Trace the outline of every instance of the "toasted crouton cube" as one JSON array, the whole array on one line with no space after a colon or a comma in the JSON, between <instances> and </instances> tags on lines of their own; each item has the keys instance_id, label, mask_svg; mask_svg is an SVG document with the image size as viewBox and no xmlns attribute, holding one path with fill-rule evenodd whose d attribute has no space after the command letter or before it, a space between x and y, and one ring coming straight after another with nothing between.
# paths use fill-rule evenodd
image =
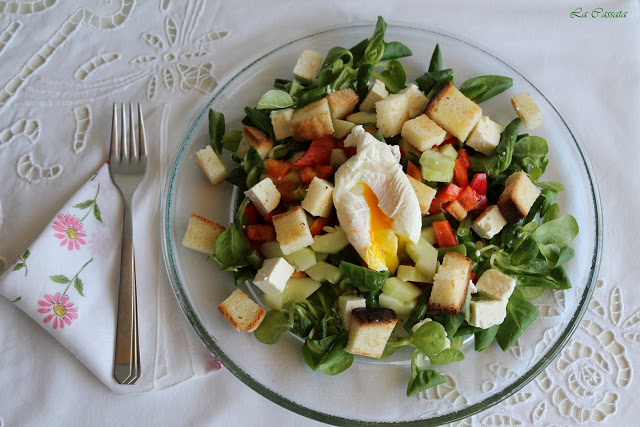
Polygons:
<instances>
[{"instance_id":1,"label":"toasted crouton cube","mask_svg":"<svg viewBox=\"0 0 640 427\"><path fill-rule=\"evenodd\" d=\"M262 180L245 192L246 195L256 207L260 214L264 216L277 207L281 199L281 195L277 188L271 179L267 177Z\"/></svg>"},{"instance_id":2,"label":"toasted crouton cube","mask_svg":"<svg viewBox=\"0 0 640 427\"><path fill-rule=\"evenodd\" d=\"M489 269L484 272L477 281L477 291L482 295L491 299L500 301L507 302L514 290L516 285L516 281L514 278L510 277L495 269Z\"/></svg>"},{"instance_id":3,"label":"toasted crouton cube","mask_svg":"<svg viewBox=\"0 0 640 427\"><path fill-rule=\"evenodd\" d=\"M407 141L418 150L422 152L432 148L433 146L442 144L446 133L444 129L443 129L425 115L419 115L419 116L408 121L403 124L401 134L403 139Z\"/></svg>"},{"instance_id":4,"label":"toasted crouton cube","mask_svg":"<svg viewBox=\"0 0 640 427\"><path fill-rule=\"evenodd\" d=\"M241 290L237 288L233 293L218 306L220 313L225 317L227 321L239 331L253 332L258 327L266 315L266 311L256 303Z\"/></svg>"},{"instance_id":5,"label":"toasted crouton cube","mask_svg":"<svg viewBox=\"0 0 640 427\"><path fill-rule=\"evenodd\" d=\"M471 260L457 253L451 252L447 252L444 257L442 265L438 269L435 275L428 306L432 309L453 314L459 313L463 305L467 295L467 291L472 264Z\"/></svg>"},{"instance_id":6,"label":"toasted crouton cube","mask_svg":"<svg viewBox=\"0 0 640 427\"><path fill-rule=\"evenodd\" d=\"M398 321L398 316L393 310L385 308L356 308L352 310L352 321L347 345L344 349L349 353L366 356L379 359L382 355L386 344L394 328Z\"/></svg>"},{"instance_id":7,"label":"toasted crouton cube","mask_svg":"<svg viewBox=\"0 0 640 427\"><path fill-rule=\"evenodd\" d=\"M462 205L458 200L454 200L450 202L445 206L445 211L454 217L458 221L462 221L468 214L468 212Z\"/></svg>"},{"instance_id":8,"label":"toasted crouton cube","mask_svg":"<svg viewBox=\"0 0 640 427\"><path fill-rule=\"evenodd\" d=\"M408 97L404 94L393 94L375 104L376 112L376 124L385 137L391 137L400 133L403 125L409 118L409 112Z\"/></svg>"},{"instance_id":9,"label":"toasted crouton cube","mask_svg":"<svg viewBox=\"0 0 640 427\"><path fill-rule=\"evenodd\" d=\"M266 158L269 152L273 147L273 142L261 131L256 128L249 126L245 126L242 131L242 137L236 153L240 158L244 158L252 145L255 148L263 159Z\"/></svg>"},{"instance_id":10,"label":"toasted crouton cube","mask_svg":"<svg viewBox=\"0 0 640 427\"><path fill-rule=\"evenodd\" d=\"M511 100L513 107L527 129L531 130L536 128L543 124L542 114L539 108L535 103L529 93L526 91L512 97Z\"/></svg>"},{"instance_id":11,"label":"toasted crouton cube","mask_svg":"<svg viewBox=\"0 0 640 427\"><path fill-rule=\"evenodd\" d=\"M360 106L360 111L364 112L368 112L372 110L377 102L387 98L389 94L383 82L377 79L376 79L364 100L362 102Z\"/></svg>"},{"instance_id":12,"label":"toasted crouton cube","mask_svg":"<svg viewBox=\"0 0 640 427\"><path fill-rule=\"evenodd\" d=\"M521 171L513 174L505 181L505 188L498 201L498 206L507 223L514 223L526 217L533 204L541 193L539 189L533 184L526 173Z\"/></svg>"},{"instance_id":13,"label":"toasted crouton cube","mask_svg":"<svg viewBox=\"0 0 640 427\"><path fill-rule=\"evenodd\" d=\"M487 116L482 116L468 137L465 144L486 155L490 155L499 144L502 127L488 118Z\"/></svg>"},{"instance_id":14,"label":"toasted crouton cube","mask_svg":"<svg viewBox=\"0 0 640 427\"><path fill-rule=\"evenodd\" d=\"M196 250L210 255L215 253L215 244L218 237L225 231L225 227L218 224L204 217L192 213L183 240L182 245L188 248Z\"/></svg>"},{"instance_id":15,"label":"toasted crouton cube","mask_svg":"<svg viewBox=\"0 0 640 427\"><path fill-rule=\"evenodd\" d=\"M328 101L326 97L322 99L307 105L295 111L292 120L292 130L294 139L298 141L306 141L321 137L321 136L333 134L334 130Z\"/></svg>"},{"instance_id":16,"label":"toasted crouton cube","mask_svg":"<svg viewBox=\"0 0 640 427\"><path fill-rule=\"evenodd\" d=\"M421 212L424 216L427 214L432 201L436 194L436 190L417 180L410 176L408 176L409 181L413 189L416 194L419 204Z\"/></svg>"},{"instance_id":17,"label":"toasted crouton cube","mask_svg":"<svg viewBox=\"0 0 640 427\"><path fill-rule=\"evenodd\" d=\"M266 294L276 294L280 293L285 289L287 282L296 269L282 257L278 257L264 260L262 267L258 270L254 279L254 284Z\"/></svg>"},{"instance_id":18,"label":"toasted crouton cube","mask_svg":"<svg viewBox=\"0 0 640 427\"><path fill-rule=\"evenodd\" d=\"M449 82L439 91L436 94L427 107L426 114L441 127L463 142L465 141L470 133L477 123L482 114L481 108L474 103L457 89L453 84Z\"/></svg>"},{"instance_id":19,"label":"toasted crouton cube","mask_svg":"<svg viewBox=\"0 0 640 427\"><path fill-rule=\"evenodd\" d=\"M280 245L282 251L284 255L288 255L312 244L314 241L309 228L306 215L302 207L298 206L286 212L273 217L273 222L276 233L276 238Z\"/></svg>"},{"instance_id":20,"label":"toasted crouton cube","mask_svg":"<svg viewBox=\"0 0 640 427\"><path fill-rule=\"evenodd\" d=\"M195 153L197 164L213 185L223 182L228 176L228 171L226 166L213 150L211 146L209 146Z\"/></svg>"},{"instance_id":21,"label":"toasted crouton cube","mask_svg":"<svg viewBox=\"0 0 640 427\"><path fill-rule=\"evenodd\" d=\"M316 52L309 50L303 50L297 61L293 71L295 78L304 83L310 83L315 78L322 63L323 56Z\"/></svg>"},{"instance_id":22,"label":"toasted crouton cube","mask_svg":"<svg viewBox=\"0 0 640 427\"><path fill-rule=\"evenodd\" d=\"M399 93L407 95L407 99L409 108L409 118L413 119L423 114L427 106L429 101L421 90L415 84L411 84Z\"/></svg>"},{"instance_id":23,"label":"toasted crouton cube","mask_svg":"<svg viewBox=\"0 0 640 427\"><path fill-rule=\"evenodd\" d=\"M366 308L366 302L364 298L359 296L353 295L343 295L338 298L338 303L339 313L343 322L343 324L346 330L350 330L352 319L352 310L356 308Z\"/></svg>"},{"instance_id":24,"label":"toasted crouton cube","mask_svg":"<svg viewBox=\"0 0 640 427\"><path fill-rule=\"evenodd\" d=\"M344 89L329 93L326 97L330 108L332 119L342 119L352 112L359 100L358 96L354 90L350 88Z\"/></svg>"},{"instance_id":25,"label":"toasted crouton cube","mask_svg":"<svg viewBox=\"0 0 640 427\"><path fill-rule=\"evenodd\" d=\"M472 225L472 229L481 237L486 239L490 239L502 230L502 229L507 223L500 210L497 205L492 205L486 209L483 213L479 215Z\"/></svg>"},{"instance_id":26,"label":"toasted crouton cube","mask_svg":"<svg viewBox=\"0 0 640 427\"><path fill-rule=\"evenodd\" d=\"M506 316L506 309L507 303L502 301L486 300L481 301L472 301L470 305L470 323L471 325L479 328L486 329L496 325L501 325Z\"/></svg>"},{"instance_id":27,"label":"toasted crouton cube","mask_svg":"<svg viewBox=\"0 0 640 427\"><path fill-rule=\"evenodd\" d=\"M271 111L270 117L276 140L280 140L289 137L293 136L291 123L295 109L289 108L286 109L276 110Z\"/></svg>"},{"instance_id":28,"label":"toasted crouton cube","mask_svg":"<svg viewBox=\"0 0 640 427\"><path fill-rule=\"evenodd\" d=\"M309 186L307 194L301 204L302 208L314 216L328 218L332 212L333 204L333 190L334 186L326 180L314 177Z\"/></svg>"}]
</instances>

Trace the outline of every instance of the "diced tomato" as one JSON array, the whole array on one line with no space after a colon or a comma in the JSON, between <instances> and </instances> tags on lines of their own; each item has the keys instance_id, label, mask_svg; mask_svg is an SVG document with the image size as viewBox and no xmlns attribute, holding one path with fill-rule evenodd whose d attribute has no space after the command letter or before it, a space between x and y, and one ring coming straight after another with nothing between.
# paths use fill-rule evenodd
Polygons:
<instances>
[{"instance_id":1,"label":"diced tomato","mask_svg":"<svg viewBox=\"0 0 640 427\"><path fill-rule=\"evenodd\" d=\"M310 231L312 236L316 236L322 232L324 227L330 224L330 219L321 217L316 219L315 219L310 226Z\"/></svg>"},{"instance_id":2,"label":"diced tomato","mask_svg":"<svg viewBox=\"0 0 640 427\"><path fill-rule=\"evenodd\" d=\"M404 157L406 153L403 149L399 147L400 153L400 157L401 159L404 158Z\"/></svg>"},{"instance_id":3,"label":"diced tomato","mask_svg":"<svg viewBox=\"0 0 640 427\"><path fill-rule=\"evenodd\" d=\"M314 139L307 150L298 161L292 164L292 166L302 168L319 164L325 164L329 163L331 155L331 150L335 148L332 136L328 135L317 139Z\"/></svg>"},{"instance_id":4,"label":"diced tomato","mask_svg":"<svg viewBox=\"0 0 640 427\"><path fill-rule=\"evenodd\" d=\"M470 280L474 282L475 284L476 282L476 274L475 272L471 272L470 275Z\"/></svg>"},{"instance_id":5,"label":"diced tomato","mask_svg":"<svg viewBox=\"0 0 640 427\"><path fill-rule=\"evenodd\" d=\"M300 179L301 179L303 183L308 184L312 181L316 174L315 170L311 167L307 166L308 167L305 167L299 171Z\"/></svg>"},{"instance_id":6,"label":"diced tomato","mask_svg":"<svg viewBox=\"0 0 640 427\"><path fill-rule=\"evenodd\" d=\"M456 184L449 184L445 189L438 192L436 198L442 202L447 202L455 200L458 196L461 190Z\"/></svg>"},{"instance_id":7,"label":"diced tomato","mask_svg":"<svg viewBox=\"0 0 640 427\"><path fill-rule=\"evenodd\" d=\"M436 197L434 197L431 203L428 211L428 215L433 215L441 212L442 210L442 201Z\"/></svg>"},{"instance_id":8,"label":"diced tomato","mask_svg":"<svg viewBox=\"0 0 640 427\"><path fill-rule=\"evenodd\" d=\"M468 154L465 149L461 149L459 150L458 151L458 155L457 160L458 158L466 169L472 168L471 167L471 163Z\"/></svg>"},{"instance_id":9,"label":"diced tomato","mask_svg":"<svg viewBox=\"0 0 640 427\"><path fill-rule=\"evenodd\" d=\"M444 141L441 145L449 144L454 146L458 138L452 137L445 140Z\"/></svg>"},{"instance_id":10,"label":"diced tomato","mask_svg":"<svg viewBox=\"0 0 640 427\"><path fill-rule=\"evenodd\" d=\"M306 167L299 171L300 178L303 183L308 184L316 177L327 180L333 173L333 167L329 165L316 165L312 167Z\"/></svg>"},{"instance_id":11,"label":"diced tomato","mask_svg":"<svg viewBox=\"0 0 640 427\"><path fill-rule=\"evenodd\" d=\"M277 190L280 192L282 201L290 202L301 201L304 197L304 191L302 183L298 182L288 181L284 181L277 184L276 185Z\"/></svg>"},{"instance_id":12,"label":"diced tomato","mask_svg":"<svg viewBox=\"0 0 640 427\"><path fill-rule=\"evenodd\" d=\"M262 218L262 216L258 211L254 204L252 203L248 203L245 208L244 214L249 224L255 224L261 222Z\"/></svg>"},{"instance_id":13,"label":"diced tomato","mask_svg":"<svg viewBox=\"0 0 640 427\"><path fill-rule=\"evenodd\" d=\"M294 272L291 276L291 278L303 278L307 277L307 274L303 271L294 271Z\"/></svg>"},{"instance_id":14,"label":"diced tomato","mask_svg":"<svg viewBox=\"0 0 640 427\"><path fill-rule=\"evenodd\" d=\"M453 246L457 245L457 239L453 230L450 224L446 219L442 221L434 221L432 224L436 237L439 247L446 247Z\"/></svg>"},{"instance_id":15,"label":"diced tomato","mask_svg":"<svg viewBox=\"0 0 640 427\"><path fill-rule=\"evenodd\" d=\"M480 195L486 195L487 189L487 177L486 173L476 173L471 181L470 186L472 188Z\"/></svg>"},{"instance_id":16,"label":"diced tomato","mask_svg":"<svg viewBox=\"0 0 640 427\"><path fill-rule=\"evenodd\" d=\"M469 211L475 208L478 204L481 198L481 196L474 190L469 186L465 186L456 200L460 203L465 210Z\"/></svg>"},{"instance_id":17,"label":"diced tomato","mask_svg":"<svg viewBox=\"0 0 640 427\"><path fill-rule=\"evenodd\" d=\"M246 236L250 241L257 242L264 242L276 240L276 235L274 226L270 224L257 224L253 225L249 225L245 228L245 232Z\"/></svg>"},{"instance_id":18,"label":"diced tomato","mask_svg":"<svg viewBox=\"0 0 640 427\"><path fill-rule=\"evenodd\" d=\"M475 212L477 211L482 212L487 209L488 204L486 195L480 195L480 199L478 203L475 208L471 209L471 211Z\"/></svg>"},{"instance_id":19,"label":"diced tomato","mask_svg":"<svg viewBox=\"0 0 640 427\"><path fill-rule=\"evenodd\" d=\"M264 220L268 222L272 222L273 220L273 216L277 215L286 211L286 207L282 204L279 204L277 207L267 214L264 218Z\"/></svg>"},{"instance_id":20,"label":"diced tomato","mask_svg":"<svg viewBox=\"0 0 640 427\"><path fill-rule=\"evenodd\" d=\"M458 157L455 162L453 173L453 181L457 186L462 187L467 186L468 182L468 171L461 160Z\"/></svg>"},{"instance_id":21,"label":"diced tomato","mask_svg":"<svg viewBox=\"0 0 640 427\"><path fill-rule=\"evenodd\" d=\"M421 182L423 181L423 179L421 171L413 162L409 161L407 164L407 175Z\"/></svg>"},{"instance_id":22,"label":"diced tomato","mask_svg":"<svg viewBox=\"0 0 640 427\"><path fill-rule=\"evenodd\" d=\"M337 148L341 148L345 153L347 157L351 157L355 155L357 152L356 147L345 147L344 143L344 139L340 139L336 145Z\"/></svg>"},{"instance_id":23,"label":"diced tomato","mask_svg":"<svg viewBox=\"0 0 640 427\"><path fill-rule=\"evenodd\" d=\"M262 257L263 255L261 249L262 243L260 242L255 241L251 241L250 244L251 249L253 249L257 251Z\"/></svg>"},{"instance_id":24,"label":"diced tomato","mask_svg":"<svg viewBox=\"0 0 640 427\"><path fill-rule=\"evenodd\" d=\"M291 168L290 164L284 161L273 159L266 159L264 160L266 168L265 172L272 177L277 180L281 179L288 173Z\"/></svg>"}]
</instances>

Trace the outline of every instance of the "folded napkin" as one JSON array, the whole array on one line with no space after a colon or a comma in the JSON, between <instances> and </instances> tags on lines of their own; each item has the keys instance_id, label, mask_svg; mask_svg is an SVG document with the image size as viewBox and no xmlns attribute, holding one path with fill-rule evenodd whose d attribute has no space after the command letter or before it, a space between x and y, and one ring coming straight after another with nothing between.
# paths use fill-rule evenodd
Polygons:
<instances>
[{"instance_id":1,"label":"folded napkin","mask_svg":"<svg viewBox=\"0 0 640 427\"><path fill-rule=\"evenodd\" d=\"M135 385L119 385L112 376L115 338L121 238L122 232L122 202L120 194L110 178L106 163L75 194L55 216L17 262L0 277L0 293L16 304L51 334L114 392L122 394L142 393L169 387L190 378L217 370L221 367L196 337L176 302L167 279L160 251L161 244L158 207L160 203L161 174L159 170L150 170L140 187L133 203L134 238L136 254L139 324L142 376Z\"/></svg>"}]
</instances>

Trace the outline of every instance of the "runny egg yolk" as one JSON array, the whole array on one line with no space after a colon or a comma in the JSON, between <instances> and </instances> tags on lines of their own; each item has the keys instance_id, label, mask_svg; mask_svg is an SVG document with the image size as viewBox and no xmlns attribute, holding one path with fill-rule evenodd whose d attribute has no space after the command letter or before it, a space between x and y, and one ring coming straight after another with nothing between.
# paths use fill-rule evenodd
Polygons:
<instances>
[{"instance_id":1,"label":"runny egg yolk","mask_svg":"<svg viewBox=\"0 0 640 427\"><path fill-rule=\"evenodd\" d=\"M379 205L378 197L367 184L362 183L363 189L362 194L369 208L370 218L370 225L369 232L371 244L366 250L365 261L369 266L378 265L384 263L389 271L395 272L399 264L397 253L398 251L398 239L393 230L393 219L387 216L382 210Z\"/></svg>"}]
</instances>

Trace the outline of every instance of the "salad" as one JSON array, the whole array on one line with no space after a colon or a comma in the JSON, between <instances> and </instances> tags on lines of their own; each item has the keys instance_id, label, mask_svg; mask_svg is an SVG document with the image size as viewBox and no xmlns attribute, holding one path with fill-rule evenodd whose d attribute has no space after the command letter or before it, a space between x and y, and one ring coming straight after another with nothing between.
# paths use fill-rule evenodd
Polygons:
<instances>
[{"instance_id":1,"label":"salad","mask_svg":"<svg viewBox=\"0 0 640 427\"><path fill-rule=\"evenodd\" d=\"M238 298L224 302L219 310L231 321L255 314L254 322L242 330L251 330L259 342L274 345L289 331L302 338L301 356L310 369L334 376L351 367L355 355L385 359L402 347L413 348L407 393L408 397L446 381L436 365L464 360L462 343L473 334L475 351L482 351L495 341L505 352L540 315L533 301L548 288L558 291L572 287L563 265L575 255L570 245L578 233L577 221L569 214L562 215L555 199L564 188L561 183L541 180L548 163L548 143L541 137L520 132L523 123L530 130L542 124L541 113L527 92L511 97L516 117L502 128L479 105L513 86L509 77L491 75L474 77L455 87L452 69L443 69L442 53L436 44L427 71L409 83L400 59L413 54L402 42L384 40L386 23L380 16L372 36L350 48L334 47L324 55L304 50L293 70L294 79L275 78L274 88L263 94L255 107L245 107L244 129L226 131L223 113L209 111L210 144L198 158L198 164L214 184L226 181L239 187L241 195L232 225L209 235L212 258L226 271L232 271L236 286L250 280L263 292L263 309ZM229 171L220 158L228 155L235 167Z\"/></svg>"}]
</instances>

